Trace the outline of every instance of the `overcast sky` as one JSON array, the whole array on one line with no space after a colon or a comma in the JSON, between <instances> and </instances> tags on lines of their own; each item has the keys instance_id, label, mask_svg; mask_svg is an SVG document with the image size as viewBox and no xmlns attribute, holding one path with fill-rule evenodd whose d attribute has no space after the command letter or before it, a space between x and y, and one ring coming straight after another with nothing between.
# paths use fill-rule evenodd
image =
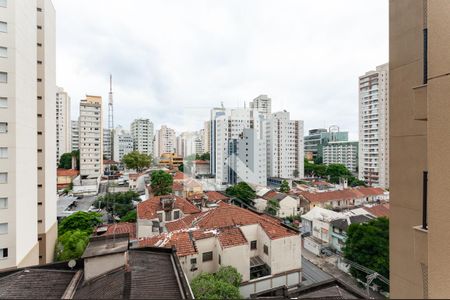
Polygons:
<instances>
[{"instance_id":1,"label":"overcast sky","mask_svg":"<svg viewBox=\"0 0 450 300\"><path fill-rule=\"evenodd\" d=\"M335 124L351 132L351 137L356 139L358 130L358 76L388 61L388 1L384 0L225 0L126 0L53 0L57 13L57 84L65 88L72 98L72 116L77 118L79 101L86 94L102 95L106 106L109 87L109 73L113 74L115 98L115 125L128 126L134 118L142 117L151 119L157 128L164 123L179 131L198 130L209 117L209 109L223 102L226 107L242 106L262 93L271 96L274 111L287 110L291 112L291 118L305 120L305 130Z\"/></svg>"}]
</instances>

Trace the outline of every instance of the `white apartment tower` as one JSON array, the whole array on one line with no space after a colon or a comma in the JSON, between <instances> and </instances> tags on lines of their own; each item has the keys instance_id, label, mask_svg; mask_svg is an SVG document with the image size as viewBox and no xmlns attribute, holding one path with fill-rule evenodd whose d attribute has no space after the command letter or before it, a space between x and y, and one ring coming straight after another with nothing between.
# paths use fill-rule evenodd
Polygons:
<instances>
[{"instance_id":1,"label":"white apartment tower","mask_svg":"<svg viewBox=\"0 0 450 300\"><path fill-rule=\"evenodd\" d=\"M57 149L56 158L58 162L62 154L72 152L71 139L71 130L72 132L71 123L71 114L70 110L71 104L71 100L67 92L65 92L63 88L57 86L56 101L56 145Z\"/></svg>"},{"instance_id":2,"label":"white apartment tower","mask_svg":"<svg viewBox=\"0 0 450 300\"><path fill-rule=\"evenodd\" d=\"M112 146L113 140L112 142L113 136L112 138L113 132L108 128L104 128L103 131L103 155L105 159L112 159L113 153L113 144Z\"/></svg>"},{"instance_id":3,"label":"white apartment tower","mask_svg":"<svg viewBox=\"0 0 450 300\"><path fill-rule=\"evenodd\" d=\"M114 161L121 162L123 158L123 156L133 151L134 147L133 138L130 132L125 130L121 127L119 125L113 132L113 144L112 142L113 148L112 146L113 151L112 154L113 154L112 158Z\"/></svg>"},{"instance_id":4,"label":"white apartment tower","mask_svg":"<svg viewBox=\"0 0 450 300\"><path fill-rule=\"evenodd\" d=\"M187 157L192 155L201 154L203 153L202 135L198 132L182 132L177 138L177 146L176 144L177 155L181 156L182 157Z\"/></svg>"},{"instance_id":5,"label":"white apartment tower","mask_svg":"<svg viewBox=\"0 0 450 300\"><path fill-rule=\"evenodd\" d=\"M156 157L160 157L163 153L176 153L176 137L175 130L170 128L165 125L163 125L160 129L156 131L155 138L155 152Z\"/></svg>"},{"instance_id":6,"label":"white apartment tower","mask_svg":"<svg viewBox=\"0 0 450 300\"><path fill-rule=\"evenodd\" d=\"M2 0L0 4L0 269L21 267L54 261L53 255L57 234L56 207L56 91L55 66L55 11L50 0L22 0L8 1Z\"/></svg>"},{"instance_id":7,"label":"white apartment tower","mask_svg":"<svg viewBox=\"0 0 450 300\"><path fill-rule=\"evenodd\" d=\"M76 151L79 150L79 121L77 120L72 120L71 123L71 147L72 151Z\"/></svg>"},{"instance_id":8,"label":"white apartment tower","mask_svg":"<svg viewBox=\"0 0 450 300\"><path fill-rule=\"evenodd\" d=\"M237 109L214 108L211 112L211 173L215 175L217 184L224 185L239 182L239 178L243 179L245 177L241 171L245 168L236 168L236 166L244 166L235 160L242 159L243 152L246 157L258 157L259 153L265 152L264 149L258 149L262 144L255 139L263 139L263 124L264 116L254 109L241 108ZM262 174L263 171L252 169L253 174ZM266 177L262 181L254 182L247 182L258 184L266 183ZM247 141L241 141L246 137L253 140L251 143ZM244 129L251 129L255 134L246 131L244 136ZM265 169L265 164L256 166ZM246 143L248 147L242 147L242 143ZM236 150L239 144L241 153ZM249 161L249 166L254 163ZM245 160L243 165L247 165Z\"/></svg>"},{"instance_id":9,"label":"white apartment tower","mask_svg":"<svg viewBox=\"0 0 450 300\"><path fill-rule=\"evenodd\" d=\"M148 119L135 119L131 125L131 134L133 138L134 146L134 150L144 154L153 156L154 152L153 140L154 138L154 126L152 122Z\"/></svg>"},{"instance_id":10,"label":"white apartment tower","mask_svg":"<svg viewBox=\"0 0 450 300\"><path fill-rule=\"evenodd\" d=\"M359 78L359 178L365 181L368 185L389 188L389 113L388 109L389 105L389 84L388 63L377 67L375 71L370 71Z\"/></svg>"},{"instance_id":11,"label":"white apartment tower","mask_svg":"<svg viewBox=\"0 0 450 300\"><path fill-rule=\"evenodd\" d=\"M265 123L267 146L267 177L290 179L291 178L302 178L304 175L304 126L303 121L297 120L290 120L290 113L285 111L272 114L269 116Z\"/></svg>"},{"instance_id":12,"label":"white apartment tower","mask_svg":"<svg viewBox=\"0 0 450 300\"><path fill-rule=\"evenodd\" d=\"M204 128L202 138L203 149L203 153L210 153L211 151L211 121L206 121L204 124Z\"/></svg>"},{"instance_id":13,"label":"white apartment tower","mask_svg":"<svg viewBox=\"0 0 450 300\"><path fill-rule=\"evenodd\" d=\"M270 115L272 110L271 103L271 98L270 98L266 95L260 95L251 102L250 103L250 107L251 109L255 109L260 113L267 115Z\"/></svg>"},{"instance_id":14,"label":"white apartment tower","mask_svg":"<svg viewBox=\"0 0 450 300\"><path fill-rule=\"evenodd\" d=\"M327 165L334 164L342 164L346 166L348 170L349 170L354 174L358 174L358 162L359 164L358 155L358 142L342 141L337 141L335 142L330 142L323 147L323 163Z\"/></svg>"},{"instance_id":15,"label":"white apartment tower","mask_svg":"<svg viewBox=\"0 0 450 300\"><path fill-rule=\"evenodd\" d=\"M83 179L93 179L101 176L103 169L103 128L102 105L102 98L99 96L88 96L87 94L86 99L80 101L79 134L80 164L80 174Z\"/></svg>"}]
</instances>

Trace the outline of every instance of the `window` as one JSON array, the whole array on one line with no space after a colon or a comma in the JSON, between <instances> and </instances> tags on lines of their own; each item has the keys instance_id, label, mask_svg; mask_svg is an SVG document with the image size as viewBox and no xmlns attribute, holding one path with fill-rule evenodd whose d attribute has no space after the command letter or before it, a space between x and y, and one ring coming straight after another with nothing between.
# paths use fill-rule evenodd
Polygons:
<instances>
[{"instance_id":1,"label":"window","mask_svg":"<svg viewBox=\"0 0 450 300\"><path fill-rule=\"evenodd\" d=\"M4 259L8 257L8 248L0 248L0 259Z\"/></svg>"},{"instance_id":2,"label":"window","mask_svg":"<svg viewBox=\"0 0 450 300\"><path fill-rule=\"evenodd\" d=\"M176 210L178 211L174 211L174 220L176 220L180 218L180 211Z\"/></svg>"},{"instance_id":3,"label":"window","mask_svg":"<svg viewBox=\"0 0 450 300\"><path fill-rule=\"evenodd\" d=\"M0 159L3 159L8 158L8 148L6 147L0 147Z\"/></svg>"},{"instance_id":4,"label":"window","mask_svg":"<svg viewBox=\"0 0 450 300\"><path fill-rule=\"evenodd\" d=\"M5 7L6 9L7 5L7 0L0 0L0 7Z\"/></svg>"},{"instance_id":5,"label":"window","mask_svg":"<svg viewBox=\"0 0 450 300\"><path fill-rule=\"evenodd\" d=\"M202 254L202 260L203 262L212 261L213 259L213 252L206 252Z\"/></svg>"},{"instance_id":6,"label":"window","mask_svg":"<svg viewBox=\"0 0 450 300\"><path fill-rule=\"evenodd\" d=\"M8 106L8 102L6 97L0 97L0 108L7 108Z\"/></svg>"},{"instance_id":7,"label":"window","mask_svg":"<svg viewBox=\"0 0 450 300\"><path fill-rule=\"evenodd\" d=\"M6 33L7 31L7 23L5 22L1 22L0 20L0 32L2 32Z\"/></svg>"},{"instance_id":8,"label":"window","mask_svg":"<svg viewBox=\"0 0 450 300\"><path fill-rule=\"evenodd\" d=\"M221 265L221 256L219 253L218 260L219 265Z\"/></svg>"},{"instance_id":9,"label":"window","mask_svg":"<svg viewBox=\"0 0 450 300\"><path fill-rule=\"evenodd\" d=\"M0 47L0 57L5 58L7 58L7 48L5 47Z\"/></svg>"},{"instance_id":10,"label":"window","mask_svg":"<svg viewBox=\"0 0 450 300\"><path fill-rule=\"evenodd\" d=\"M41 30L42 28L42 26L38 25L37 24L37 29Z\"/></svg>"},{"instance_id":11,"label":"window","mask_svg":"<svg viewBox=\"0 0 450 300\"><path fill-rule=\"evenodd\" d=\"M8 123L4 122L0 122L0 133L7 133L8 131Z\"/></svg>"},{"instance_id":12,"label":"window","mask_svg":"<svg viewBox=\"0 0 450 300\"><path fill-rule=\"evenodd\" d=\"M38 7L37 6L37 11L40 12L42 12L42 8Z\"/></svg>"},{"instance_id":13,"label":"window","mask_svg":"<svg viewBox=\"0 0 450 300\"><path fill-rule=\"evenodd\" d=\"M8 181L8 173L4 172L2 173L0 173L0 184L6 184Z\"/></svg>"},{"instance_id":14,"label":"window","mask_svg":"<svg viewBox=\"0 0 450 300\"><path fill-rule=\"evenodd\" d=\"M250 250L256 250L257 248L257 241L255 240L253 241L251 241L250 248Z\"/></svg>"},{"instance_id":15,"label":"window","mask_svg":"<svg viewBox=\"0 0 450 300\"><path fill-rule=\"evenodd\" d=\"M8 79L8 74L5 72L0 72L0 83L7 83Z\"/></svg>"},{"instance_id":16,"label":"window","mask_svg":"<svg viewBox=\"0 0 450 300\"><path fill-rule=\"evenodd\" d=\"M8 232L8 223L0 223L0 235L5 234L9 233Z\"/></svg>"},{"instance_id":17,"label":"window","mask_svg":"<svg viewBox=\"0 0 450 300\"><path fill-rule=\"evenodd\" d=\"M163 214L161 213L157 213L158 219L161 223L162 222L163 216Z\"/></svg>"},{"instance_id":18,"label":"window","mask_svg":"<svg viewBox=\"0 0 450 300\"><path fill-rule=\"evenodd\" d=\"M266 255L269 255L269 250L267 245L264 245L264 246L263 250Z\"/></svg>"},{"instance_id":19,"label":"window","mask_svg":"<svg viewBox=\"0 0 450 300\"><path fill-rule=\"evenodd\" d=\"M0 198L0 209L7 209L8 207L8 198L4 197L2 198Z\"/></svg>"}]
</instances>

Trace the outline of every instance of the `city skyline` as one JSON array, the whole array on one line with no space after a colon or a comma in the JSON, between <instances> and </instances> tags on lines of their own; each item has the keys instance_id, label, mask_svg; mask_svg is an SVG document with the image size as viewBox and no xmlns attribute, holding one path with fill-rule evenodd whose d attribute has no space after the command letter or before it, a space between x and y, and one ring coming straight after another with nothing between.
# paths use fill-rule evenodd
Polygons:
<instances>
[{"instance_id":1,"label":"city skyline","mask_svg":"<svg viewBox=\"0 0 450 300\"><path fill-rule=\"evenodd\" d=\"M260 94L268 94L273 100L273 111L289 110L293 118L305 120L305 129L336 125L351 132L351 139L357 139L358 117L358 77L376 66L387 62L387 3L371 2L363 4L353 1L345 6L328 1L312 4L289 2L281 6L272 1L243 3L231 2L219 4L200 2L186 6L182 2L171 5L160 2L134 1L134 5L122 10L122 4L114 1L77 2L56 0L54 4L58 12L57 25L57 83L66 89L72 98L72 110L75 114L78 103L87 94L97 94L107 99L109 73L114 75L116 123L126 127L135 118L150 118L157 127L164 124L174 128L177 132L199 130L208 118L210 108L218 106L223 102L226 107L242 107ZM163 111L169 109L172 113L171 118L164 119ZM284 22L271 22L282 18ZM140 28L155 28L155 30L144 30ZM91 47L84 47L85 42Z\"/></svg>"}]
</instances>

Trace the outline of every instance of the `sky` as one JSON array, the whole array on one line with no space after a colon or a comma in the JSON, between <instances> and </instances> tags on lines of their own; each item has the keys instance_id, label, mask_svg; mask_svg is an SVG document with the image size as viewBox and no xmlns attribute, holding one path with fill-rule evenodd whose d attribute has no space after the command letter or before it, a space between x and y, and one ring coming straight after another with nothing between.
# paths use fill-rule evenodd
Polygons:
<instances>
[{"instance_id":1,"label":"sky","mask_svg":"<svg viewBox=\"0 0 450 300\"><path fill-rule=\"evenodd\" d=\"M113 75L115 124L128 128L134 118L150 118L158 129L162 124L174 128L177 132L199 130L209 118L211 107L242 107L262 93L272 98L273 111L288 110L292 119L304 120L306 129L338 125L342 131L350 131L350 139L358 139L358 77L388 61L388 1L372 0L237 0L53 0L57 15L57 84L65 89L72 98L72 117L78 117L79 102L86 94L103 96L105 116L109 87L109 73Z\"/></svg>"}]
</instances>

